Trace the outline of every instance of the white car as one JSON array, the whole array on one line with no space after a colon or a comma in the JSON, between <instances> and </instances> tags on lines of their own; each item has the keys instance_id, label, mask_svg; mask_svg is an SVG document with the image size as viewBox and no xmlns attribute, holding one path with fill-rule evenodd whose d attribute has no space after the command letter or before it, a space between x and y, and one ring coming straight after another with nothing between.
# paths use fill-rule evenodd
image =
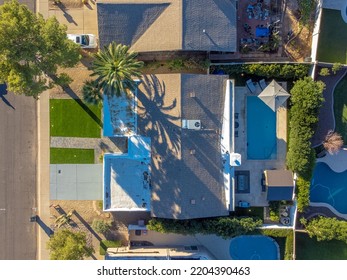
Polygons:
<instances>
[{"instance_id":1,"label":"white car","mask_svg":"<svg viewBox=\"0 0 347 280\"><path fill-rule=\"evenodd\" d=\"M97 46L96 36L92 34L67 34L68 38L69 39L78 44L83 48L96 48Z\"/></svg>"}]
</instances>

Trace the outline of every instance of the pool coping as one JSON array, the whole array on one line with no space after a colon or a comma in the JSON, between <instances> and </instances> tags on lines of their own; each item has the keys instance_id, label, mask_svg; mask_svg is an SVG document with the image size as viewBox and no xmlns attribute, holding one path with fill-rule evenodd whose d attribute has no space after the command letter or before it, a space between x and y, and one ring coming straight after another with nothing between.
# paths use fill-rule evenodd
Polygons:
<instances>
[{"instance_id":1,"label":"pool coping","mask_svg":"<svg viewBox=\"0 0 347 280\"><path fill-rule=\"evenodd\" d=\"M310 206L317 207L324 207L328 208L331 212L337 216L346 220L347 220L347 214L343 214L336 210L334 207L327 203L319 202L310 202Z\"/></svg>"}]
</instances>

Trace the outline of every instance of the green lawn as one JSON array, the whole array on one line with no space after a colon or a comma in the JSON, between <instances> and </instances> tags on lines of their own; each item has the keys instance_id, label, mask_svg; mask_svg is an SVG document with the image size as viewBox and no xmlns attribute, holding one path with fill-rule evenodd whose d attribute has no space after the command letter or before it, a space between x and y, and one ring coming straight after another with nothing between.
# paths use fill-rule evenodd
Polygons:
<instances>
[{"instance_id":1,"label":"green lawn","mask_svg":"<svg viewBox=\"0 0 347 280\"><path fill-rule=\"evenodd\" d=\"M336 87L334 93L334 111L336 127L336 131L342 135L345 144L346 142L347 144L347 90L346 92L347 86L347 74L340 82Z\"/></svg>"},{"instance_id":2,"label":"green lawn","mask_svg":"<svg viewBox=\"0 0 347 280\"><path fill-rule=\"evenodd\" d=\"M310 238L307 234L303 233L296 233L296 259L301 260L347 260L347 244L343 242L339 241L331 241L317 242L315 238Z\"/></svg>"},{"instance_id":3,"label":"green lawn","mask_svg":"<svg viewBox=\"0 0 347 280\"><path fill-rule=\"evenodd\" d=\"M105 255L106 252L108 248L116 248L121 246L121 241L117 240L118 241L105 240L101 240L100 243L100 255Z\"/></svg>"},{"instance_id":4,"label":"green lawn","mask_svg":"<svg viewBox=\"0 0 347 280\"><path fill-rule=\"evenodd\" d=\"M50 151L50 163L53 164L93 164L94 162L94 150L92 149L80 149L58 148L51 148Z\"/></svg>"},{"instance_id":5,"label":"green lawn","mask_svg":"<svg viewBox=\"0 0 347 280\"><path fill-rule=\"evenodd\" d=\"M53 136L76 137L88 137L97 138L101 137L101 129L102 125L101 118L101 108L96 105L88 105L84 104L81 100L51 99L50 102L50 135Z\"/></svg>"},{"instance_id":6,"label":"green lawn","mask_svg":"<svg viewBox=\"0 0 347 280\"><path fill-rule=\"evenodd\" d=\"M323 9L322 18L320 29L317 57L319 61L324 62L332 62L330 63L339 62L345 64L347 63L347 24L343 20L341 15L341 11L337 10Z\"/></svg>"}]
</instances>

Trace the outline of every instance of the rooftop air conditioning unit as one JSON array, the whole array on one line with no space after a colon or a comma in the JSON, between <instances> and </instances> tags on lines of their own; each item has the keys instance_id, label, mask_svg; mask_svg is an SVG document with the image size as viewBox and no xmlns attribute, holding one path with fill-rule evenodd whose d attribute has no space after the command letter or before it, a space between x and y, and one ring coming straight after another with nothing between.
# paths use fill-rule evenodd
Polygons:
<instances>
[{"instance_id":1,"label":"rooftop air conditioning unit","mask_svg":"<svg viewBox=\"0 0 347 280\"><path fill-rule=\"evenodd\" d=\"M201 121L199 120L184 120L183 118L182 123L182 128L193 130L200 130L201 128Z\"/></svg>"}]
</instances>

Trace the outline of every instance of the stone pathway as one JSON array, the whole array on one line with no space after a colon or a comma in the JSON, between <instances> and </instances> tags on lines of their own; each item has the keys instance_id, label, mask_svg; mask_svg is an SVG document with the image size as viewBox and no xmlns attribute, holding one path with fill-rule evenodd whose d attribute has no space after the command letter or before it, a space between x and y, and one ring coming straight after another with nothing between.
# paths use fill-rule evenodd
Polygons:
<instances>
[{"instance_id":1,"label":"stone pathway","mask_svg":"<svg viewBox=\"0 0 347 280\"><path fill-rule=\"evenodd\" d=\"M125 153L127 150L127 143L126 138L122 137L113 137L91 138L67 137L51 137L50 146L52 148L65 148L88 149L94 149L95 153L95 163L99 163L99 157L105 153Z\"/></svg>"}]
</instances>

